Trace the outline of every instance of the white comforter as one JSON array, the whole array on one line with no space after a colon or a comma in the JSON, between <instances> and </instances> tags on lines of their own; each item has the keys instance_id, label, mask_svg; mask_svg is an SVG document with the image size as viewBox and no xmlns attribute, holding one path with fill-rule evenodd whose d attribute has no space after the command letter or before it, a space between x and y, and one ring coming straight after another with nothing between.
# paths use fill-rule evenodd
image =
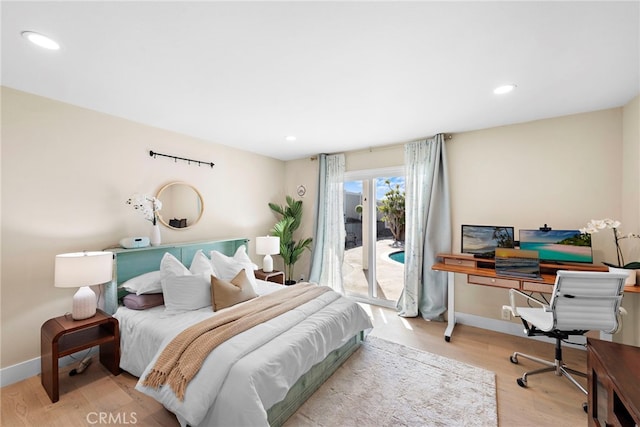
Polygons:
<instances>
[{"instance_id":1,"label":"white comforter","mask_svg":"<svg viewBox=\"0 0 640 427\"><path fill-rule=\"evenodd\" d=\"M157 390L138 384L136 389L155 398L175 414L182 425L199 426L268 426L266 410L284 398L287 392L299 377L358 332L372 327L369 318L360 306L336 293L329 292L285 314L236 336L214 350L204 363L200 371L188 385L184 401L179 401L167 385ZM163 307L141 312L120 308L115 315L121 323L121 337L122 347L121 368L143 379L154 364L160 350L177 334L186 327L214 314L209 308L170 317L163 314ZM257 293L266 293L280 287L261 284Z\"/></svg>"}]
</instances>

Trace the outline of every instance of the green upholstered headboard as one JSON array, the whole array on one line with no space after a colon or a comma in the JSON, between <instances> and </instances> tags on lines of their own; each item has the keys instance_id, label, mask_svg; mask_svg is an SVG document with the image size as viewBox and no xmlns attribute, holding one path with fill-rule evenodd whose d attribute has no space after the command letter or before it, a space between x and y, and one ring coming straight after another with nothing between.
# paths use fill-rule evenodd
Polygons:
<instances>
[{"instance_id":1,"label":"green upholstered headboard","mask_svg":"<svg viewBox=\"0 0 640 427\"><path fill-rule=\"evenodd\" d=\"M201 249L208 257L211 250L216 250L231 257L240 246L247 245L249 240L245 238L171 244L135 249L106 249L114 253L114 280L105 286L105 311L110 314L114 314L118 306L118 285L136 276L149 272L159 270L161 260L166 252L171 253L188 268L196 252Z\"/></svg>"}]
</instances>

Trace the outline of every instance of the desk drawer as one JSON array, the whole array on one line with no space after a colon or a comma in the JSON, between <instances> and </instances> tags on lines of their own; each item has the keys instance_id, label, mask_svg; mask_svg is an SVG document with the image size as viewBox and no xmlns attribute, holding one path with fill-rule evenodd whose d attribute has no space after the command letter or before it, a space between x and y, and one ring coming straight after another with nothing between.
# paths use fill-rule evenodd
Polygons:
<instances>
[{"instance_id":1,"label":"desk drawer","mask_svg":"<svg viewBox=\"0 0 640 427\"><path fill-rule=\"evenodd\" d=\"M448 258L444 258L444 264L462 266L475 268L476 266L476 262L472 260L464 260Z\"/></svg>"},{"instance_id":2,"label":"desk drawer","mask_svg":"<svg viewBox=\"0 0 640 427\"><path fill-rule=\"evenodd\" d=\"M544 283L536 282L523 281L522 288L523 291L538 292L543 293L547 293L551 294L553 290L554 285Z\"/></svg>"},{"instance_id":3,"label":"desk drawer","mask_svg":"<svg viewBox=\"0 0 640 427\"><path fill-rule=\"evenodd\" d=\"M512 288L519 289L519 282L518 280L499 278L481 276L473 275L468 275L468 282L475 284L500 287L507 288Z\"/></svg>"}]
</instances>

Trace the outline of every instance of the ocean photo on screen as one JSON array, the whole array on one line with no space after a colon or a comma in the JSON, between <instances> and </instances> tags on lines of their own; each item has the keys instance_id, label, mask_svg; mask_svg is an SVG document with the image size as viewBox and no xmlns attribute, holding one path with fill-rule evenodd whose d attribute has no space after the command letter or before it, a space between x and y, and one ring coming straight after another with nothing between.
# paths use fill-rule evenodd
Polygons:
<instances>
[{"instance_id":1,"label":"ocean photo on screen","mask_svg":"<svg viewBox=\"0 0 640 427\"><path fill-rule=\"evenodd\" d=\"M497 275L536 278L540 278L540 270L539 255L536 251L516 249L500 248L496 248L495 269Z\"/></svg>"},{"instance_id":2,"label":"ocean photo on screen","mask_svg":"<svg viewBox=\"0 0 640 427\"><path fill-rule=\"evenodd\" d=\"M499 247L510 248L514 247L514 227L496 226L462 225L462 253L466 253L488 257L495 257L495 249Z\"/></svg>"},{"instance_id":3,"label":"ocean photo on screen","mask_svg":"<svg viewBox=\"0 0 640 427\"><path fill-rule=\"evenodd\" d=\"M524 250L534 250L538 251L540 259L544 261L559 262L571 262L592 263L593 259L592 257L591 238L590 234L582 234L577 230L552 230L548 231L534 230L519 230L520 248Z\"/></svg>"}]
</instances>

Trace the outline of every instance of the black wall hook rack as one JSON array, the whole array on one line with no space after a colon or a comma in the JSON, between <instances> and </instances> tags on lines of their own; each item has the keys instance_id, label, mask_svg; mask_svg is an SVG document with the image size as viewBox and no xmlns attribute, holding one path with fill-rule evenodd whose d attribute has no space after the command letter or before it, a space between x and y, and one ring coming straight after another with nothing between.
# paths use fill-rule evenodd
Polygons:
<instances>
[{"instance_id":1,"label":"black wall hook rack","mask_svg":"<svg viewBox=\"0 0 640 427\"><path fill-rule=\"evenodd\" d=\"M209 165L212 169L215 164L213 162L209 162L191 159L165 154L155 152L151 150L149 153L150 156L156 158L159 156L166 157L174 159L174 161L181 160L188 162L188 164L189 164L193 163L199 166L202 164L207 165Z\"/></svg>"}]
</instances>

